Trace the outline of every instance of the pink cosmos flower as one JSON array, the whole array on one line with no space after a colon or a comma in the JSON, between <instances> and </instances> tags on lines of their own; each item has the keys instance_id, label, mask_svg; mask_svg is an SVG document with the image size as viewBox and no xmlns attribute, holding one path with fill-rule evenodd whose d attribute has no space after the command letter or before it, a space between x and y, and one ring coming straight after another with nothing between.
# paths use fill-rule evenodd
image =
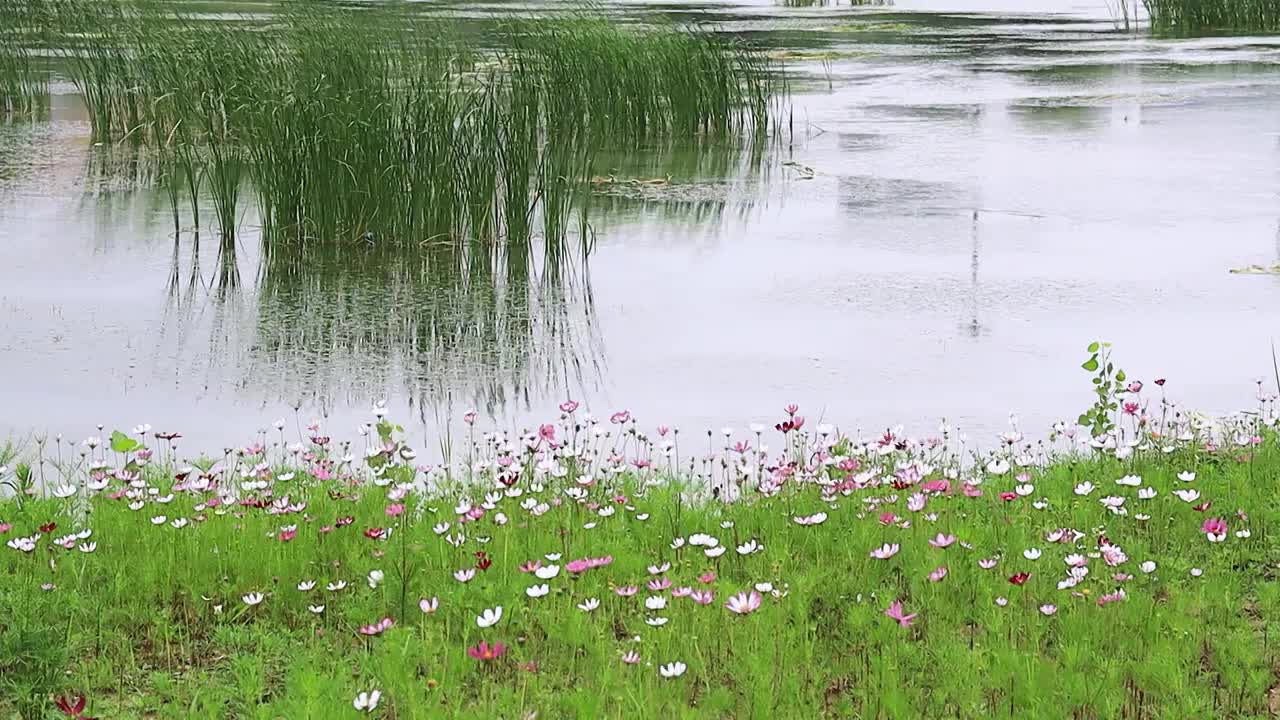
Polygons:
<instances>
[{"instance_id":1,"label":"pink cosmos flower","mask_svg":"<svg viewBox=\"0 0 1280 720\"><path fill-rule=\"evenodd\" d=\"M676 598L685 597L691 595L693 591L693 587L684 586L676 587L671 590L671 597Z\"/></svg>"},{"instance_id":2,"label":"pink cosmos flower","mask_svg":"<svg viewBox=\"0 0 1280 720\"><path fill-rule=\"evenodd\" d=\"M432 597L430 598L424 598L420 599L419 604L420 610L425 614L430 614L434 613L438 610L439 602L437 597Z\"/></svg>"},{"instance_id":3,"label":"pink cosmos flower","mask_svg":"<svg viewBox=\"0 0 1280 720\"><path fill-rule=\"evenodd\" d=\"M656 592L665 590L671 586L671 581L664 577L651 580L647 583L647 586L650 591Z\"/></svg>"},{"instance_id":4,"label":"pink cosmos flower","mask_svg":"<svg viewBox=\"0 0 1280 720\"><path fill-rule=\"evenodd\" d=\"M716 573L712 572L708 572L703 574L698 577L699 582L706 584L710 584L716 580Z\"/></svg>"},{"instance_id":5,"label":"pink cosmos flower","mask_svg":"<svg viewBox=\"0 0 1280 720\"><path fill-rule=\"evenodd\" d=\"M629 665L634 665L640 663L641 657L636 651L632 650L624 654L621 658L622 662Z\"/></svg>"},{"instance_id":6,"label":"pink cosmos flower","mask_svg":"<svg viewBox=\"0 0 1280 720\"><path fill-rule=\"evenodd\" d=\"M467 649L467 654L471 657L478 660L487 662L495 659L503 655L506 650L506 646L499 642L489 645L487 642L483 641L476 646Z\"/></svg>"},{"instance_id":7,"label":"pink cosmos flower","mask_svg":"<svg viewBox=\"0 0 1280 720\"><path fill-rule=\"evenodd\" d=\"M548 424L542 424L539 429L539 438L548 442L555 442L555 433L556 429L554 425Z\"/></svg>"},{"instance_id":8,"label":"pink cosmos flower","mask_svg":"<svg viewBox=\"0 0 1280 720\"><path fill-rule=\"evenodd\" d=\"M542 567L540 560L533 560L521 564L518 569L523 573L530 573L534 572Z\"/></svg>"},{"instance_id":9,"label":"pink cosmos flower","mask_svg":"<svg viewBox=\"0 0 1280 720\"><path fill-rule=\"evenodd\" d=\"M870 557L877 559L888 559L897 554L900 548L899 544L890 544L886 543L870 552Z\"/></svg>"},{"instance_id":10,"label":"pink cosmos flower","mask_svg":"<svg viewBox=\"0 0 1280 720\"><path fill-rule=\"evenodd\" d=\"M879 522L883 525L894 525L898 520L897 516L891 512L884 512L879 517Z\"/></svg>"},{"instance_id":11,"label":"pink cosmos flower","mask_svg":"<svg viewBox=\"0 0 1280 720\"><path fill-rule=\"evenodd\" d=\"M612 414L609 421L613 424L624 424L630 420L631 416L628 410L622 410Z\"/></svg>"},{"instance_id":12,"label":"pink cosmos flower","mask_svg":"<svg viewBox=\"0 0 1280 720\"><path fill-rule=\"evenodd\" d=\"M566 414L573 414L579 406L578 401L568 400L560 404L559 409Z\"/></svg>"},{"instance_id":13,"label":"pink cosmos flower","mask_svg":"<svg viewBox=\"0 0 1280 720\"><path fill-rule=\"evenodd\" d=\"M925 494L919 493L915 493L908 497L907 504L908 510L914 512L922 511L925 507L927 502Z\"/></svg>"},{"instance_id":14,"label":"pink cosmos flower","mask_svg":"<svg viewBox=\"0 0 1280 720\"><path fill-rule=\"evenodd\" d=\"M931 582L940 582L948 575L948 567L942 566L929 573L928 578Z\"/></svg>"},{"instance_id":15,"label":"pink cosmos flower","mask_svg":"<svg viewBox=\"0 0 1280 720\"><path fill-rule=\"evenodd\" d=\"M740 615L744 615L752 613L760 607L762 603L762 597L759 592L752 590L749 594L745 592L739 593L730 597L724 606L730 611Z\"/></svg>"},{"instance_id":16,"label":"pink cosmos flower","mask_svg":"<svg viewBox=\"0 0 1280 720\"><path fill-rule=\"evenodd\" d=\"M983 496L982 491L975 485L966 482L963 486L963 492L966 497L974 498Z\"/></svg>"},{"instance_id":17,"label":"pink cosmos flower","mask_svg":"<svg viewBox=\"0 0 1280 720\"><path fill-rule=\"evenodd\" d=\"M883 612L886 616L898 622L901 627L910 628L918 614L917 613L905 614L902 603L896 600Z\"/></svg>"},{"instance_id":18,"label":"pink cosmos flower","mask_svg":"<svg viewBox=\"0 0 1280 720\"><path fill-rule=\"evenodd\" d=\"M708 605L714 602L715 594L713 590L693 590L690 594L691 599L701 605Z\"/></svg>"},{"instance_id":19,"label":"pink cosmos flower","mask_svg":"<svg viewBox=\"0 0 1280 720\"><path fill-rule=\"evenodd\" d=\"M0 523L0 534L6 533L12 529L12 525L9 523Z\"/></svg>"},{"instance_id":20,"label":"pink cosmos flower","mask_svg":"<svg viewBox=\"0 0 1280 720\"><path fill-rule=\"evenodd\" d=\"M945 548L955 543L957 540L956 536L948 534L938 533L935 537L929 541L930 545L939 548Z\"/></svg>"},{"instance_id":21,"label":"pink cosmos flower","mask_svg":"<svg viewBox=\"0 0 1280 720\"><path fill-rule=\"evenodd\" d=\"M1103 607L1109 604L1127 599L1127 596L1123 589L1120 589L1115 592L1103 595L1098 598L1097 603L1098 607Z\"/></svg>"},{"instance_id":22,"label":"pink cosmos flower","mask_svg":"<svg viewBox=\"0 0 1280 720\"><path fill-rule=\"evenodd\" d=\"M978 561L978 565L983 569L990 569L994 568L997 564L998 560L997 558L983 558Z\"/></svg>"},{"instance_id":23,"label":"pink cosmos flower","mask_svg":"<svg viewBox=\"0 0 1280 720\"><path fill-rule=\"evenodd\" d=\"M565 566L566 571L576 574L584 572L591 568L590 560L585 558L569 561ZM524 566L521 566L521 570L525 572L530 572L533 570L524 570Z\"/></svg>"},{"instance_id":24,"label":"pink cosmos flower","mask_svg":"<svg viewBox=\"0 0 1280 720\"><path fill-rule=\"evenodd\" d=\"M390 517L396 517L402 514L405 510L405 506L399 503L395 503L388 506L385 510L385 514Z\"/></svg>"},{"instance_id":25,"label":"pink cosmos flower","mask_svg":"<svg viewBox=\"0 0 1280 720\"><path fill-rule=\"evenodd\" d=\"M634 586L622 586L614 589L614 592L621 597L630 597L636 595L638 591L638 587Z\"/></svg>"},{"instance_id":26,"label":"pink cosmos flower","mask_svg":"<svg viewBox=\"0 0 1280 720\"><path fill-rule=\"evenodd\" d=\"M1039 610L1043 615L1048 616L1054 615L1057 611L1057 606L1052 604L1044 604L1039 607Z\"/></svg>"},{"instance_id":27,"label":"pink cosmos flower","mask_svg":"<svg viewBox=\"0 0 1280 720\"><path fill-rule=\"evenodd\" d=\"M368 636L377 636L389 629L394 625L394 620L389 617L384 617L383 619L370 625L363 626L359 628L359 633Z\"/></svg>"},{"instance_id":28,"label":"pink cosmos flower","mask_svg":"<svg viewBox=\"0 0 1280 720\"><path fill-rule=\"evenodd\" d=\"M1221 518L1208 518L1203 522L1201 530L1206 534L1209 542L1220 542L1226 539L1228 531L1228 527L1225 521Z\"/></svg>"},{"instance_id":29,"label":"pink cosmos flower","mask_svg":"<svg viewBox=\"0 0 1280 720\"><path fill-rule=\"evenodd\" d=\"M288 542L292 540L296 537L297 533L296 527L291 527L281 531L278 536L279 542Z\"/></svg>"}]
</instances>

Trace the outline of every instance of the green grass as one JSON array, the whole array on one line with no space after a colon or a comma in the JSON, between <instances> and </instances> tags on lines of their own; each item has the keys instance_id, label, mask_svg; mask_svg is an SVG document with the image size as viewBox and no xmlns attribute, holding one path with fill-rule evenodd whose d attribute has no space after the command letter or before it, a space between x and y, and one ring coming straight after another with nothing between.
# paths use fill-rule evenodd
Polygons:
<instances>
[{"instance_id":1,"label":"green grass","mask_svg":"<svg viewBox=\"0 0 1280 720\"><path fill-rule=\"evenodd\" d=\"M1203 34L1217 32L1280 32L1280 1L1274 0L1143 0L1150 19L1152 29L1158 32L1185 34Z\"/></svg>"},{"instance_id":2,"label":"green grass","mask_svg":"<svg viewBox=\"0 0 1280 720\"><path fill-rule=\"evenodd\" d=\"M387 421L348 446L290 422L252 437L251 445L185 469L173 444L142 428L88 445L47 441L27 451L45 488L0 503L6 542L40 535L32 552L0 545L0 714L51 719L54 695L85 693L90 715L113 718L355 718L358 692L381 691L375 718L661 717L810 718L1264 718L1275 698L1280 660L1271 637L1279 608L1275 489L1280 462L1272 407L1212 425L1153 405L1155 416L1138 429L1126 414L1123 436L1139 442L1127 457L1020 440L975 459L948 438L935 443L890 436L855 442L823 427L718 436L656 434L621 415L598 426L577 411L526 436L464 435L427 469ZM740 616L725 608L730 596L757 588L760 609ZM502 657L484 662L467 654L482 641L507 646ZM1090 570L1074 587L1062 587L1071 554ZM1229 526L1221 542L1210 542L1201 524L1214 517ZM906 628L885 615L894 600L915 616ZM570 560L606 557L609 565L570 573ZM540 579L518 567L534 560L560 569ZM388 616L395 625L374 637L358 630ZM501 621L481 628L476 617L500 605ZM681 587L714 593L714 602L699 605ZM901 548L887 560L869 554L888 542ZM1106 510L1104 496L1123 498L1123 515ZM679 661L688 669L669 679L658 668ZM945 549L930 543L941 533L959 538ZM1126 597L1101 607L1099 599L1120 589ZM435 597L439 608L424 614L418 600ZM388 539L368 538L370 528L391 529ZM453 574L470 567L476 576L463 584ZM1020 571L1031 575L1021 587L1007 579ZM950 570L939 583L927 577L941 566ZM647 591L661 577L672 586ZM614 590L639 585L635 597Z\"/></svg>"}]
</instances>

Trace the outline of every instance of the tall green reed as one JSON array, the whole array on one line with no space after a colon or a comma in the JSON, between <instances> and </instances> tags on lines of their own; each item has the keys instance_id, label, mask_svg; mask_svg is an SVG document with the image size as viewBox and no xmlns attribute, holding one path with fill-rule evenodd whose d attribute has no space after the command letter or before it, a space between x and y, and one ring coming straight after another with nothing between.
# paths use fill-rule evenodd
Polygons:
<instances>
[{"instance_id":1,"label":"tall green reed","mask_svg":"<svg viewBox=\"0 0 1280 720\"><path fill-rule=\"evenodd\" d=\"M1218 32L1271 32L1280 31L1280 0L1143 0L1153 31L1182 34L1198 34Z\"/></svg>"}]
</instances>

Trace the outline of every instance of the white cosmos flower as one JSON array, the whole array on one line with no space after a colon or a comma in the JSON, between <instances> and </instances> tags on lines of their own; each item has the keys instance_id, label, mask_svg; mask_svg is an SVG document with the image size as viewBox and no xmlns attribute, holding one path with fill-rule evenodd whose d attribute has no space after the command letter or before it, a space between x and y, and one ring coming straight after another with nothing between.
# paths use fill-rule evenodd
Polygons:
<instances>
[{"instance_id":1,"label":"white cosmos flower","mask_svg":"<svg viewBox=\"0 0 1280 720\"><path fill-rule=\"evenodd\" d=\"M346 581L340 581L332 582L328 583L326 587L328 591L333 592L337 592L342 590L347 587Z\"/></svg>"},{"instance_id":2,"label":"white cosmos flower","mask_svg":"<svg viewBox=\"0 0 1280 720\"><path fill-rule=\"evenodd\" d=\"M683 675L688 667L682 662L677 661L659 666L659 671L662 677L667 678L675 678Z\"/></svg>"},{"instance_id":3,"label":"white cosmos flower","mask_svg":"<svg viewBox=\"0 0 1280 720\"><path fill-rule=\"evenodd\" d=\"M683 537L677 537L670 543L670 547L674 550L678 550L684 546L686 542Z\"/></svg>"},{"instance_id":4,"label":"white cosmos flower","mask_svg":"<svg viewBox=\"0 0 1280 720\"><path fill-rule=\"evenodd\" d=\"M576 606L584 612L591 612L597 609L601 602L596 598L589 598Z\"/></svg>"},{"instance_id":5,"label":"white cosmos flower","mask_svg":"<svg viewBox=\"0 0 1280 720\"><path fill-rule=\"evenodd\" d=\"M312 590L316 586L316 582L313 580L301 581L297 586L297 589L302 592L308 592Z\"/></svg>"},{"instance_id":6,"label":"white cosmos flower","mask_svg":"<svg viewBox=\"0 0 1280 720\"><path fill-rule=\"evenodd\" d=\"M1007 473L1010 469L1010 464L1006 461L1002 459L997 459L990 461L986 467L988 473L999 476Z\"/></svg>"},{"instance_id":7,"label":"white cosmos flower","mask_svg":"<svg viewBox=\"0 0 1280 720\"><path fill-rule=\"evenodd\" d=\"M369 713L376 709L381 695L380 690L374 690L370 692L362 692L353 700L353 706L357 710Z\"/></svg>"},{"instance_id":8,"label":"white cosmos flower","mask_svg":"<svg viewBox=\"0 0 1280 720\"><path fill-rule=\"evenodd\" d=\"M647 624L653 627L660 627L666 624L670 620L665 617L653 617L645 619Z\"/></svg>"},{"instance_id":9,"label":"white cosmos flower","mask_svg":"<svg viewBox=\"0 0 1280 720\"><path fill-rule=\"evenodd\" d=\"M63 484L54 488L52 492L55 497L62 499L70 497L76 494L76 489L73 485Z\"/></svg>"},{"instance_id":10,"label":"white cosmos flower","mask_svg":"<svg viewBox=\"0 0 1280 720\"><path fill-rule=\"evenodd\" d=\"M317 615L323 613L326 605L308 605L308 610L312 613Z\"/></svg>"},{"instance_id":11,"label":"white cosmos flower","mask_svg":"<svg viewBox=\"0 0 1280 720\"><path fill-rule=\"evenodd\" d=\"M383 571L376 569L370 571L367 578L368 585L371 589L375 589L383 582L385 575Z\"/></svg>"},{"instance_id":12,"label":"white cosmos flower","mask_svg":"<svg viewBox=\"0 0 1280 720\"><path fill-rule=\"evenodd\" d=\"M494 626L501 620L503 613L503 609L500 605L493 608L486 609L475 619L479 628L488 628Z\"/></svg>"},{"instance_id":13,"label":"white cosmos flower","mask_svg":"<svg viewBox=\"0 0 1280 720\"><path fill-rule=\"evenodd\" d=\"M151 523L158 526L163 524L167 522L168 518L163 515L151 517Z\"/></svg>"},{"instance_id":14,"label":"white cosmos flower","mask_svg":"<svg viewBox=\"0 0 1280 720\"><path fill-rule=\"evenodd\" d=\"M1174 494L1185 502L1190 503L1194 502L1200 498L1200 493L1193 489L1184 489L1182 490L1174 490Z\"/></svg>"},{"instance_id":15,"label":"white cosmos flower","mask_svg":"<svg viewBox=\"0 0 1280 720\"><path fill-rule=\"evenodd\" d=\"M690 536L688 539L689 544L697 546L714 547L719 544L718 539L705 533L698 533Z\"/></svg>"},{"instance_id":16,"label":"white cosmos flower","mask_svg":"<svg viewBox=\"0 0 1280 720\"><path fill-rule=\"evenodd\" d=\"M1139 487L1142 483L1142 479L1140 476L1132 475L1128 475L1116 480L1116 484L1131 487Z\"/></svg>"},{"instance_id":17,"label":"white cosmos flower","mask_svg":"<svg viewBox=\"0 0 1280 720\"><path fill-rule=\"evenodd\" d=\"M1177 474L1178 479L1184 482L1193 482L1196 478L1196 473L1189 471L1184 471Z\"/></svg>"},{"instance_id":18,"label":"white cosmos flower","mask_svg":"<svg viewBox=\"0 0 1280 720\"><path fill-rule=\"evenodd\" d=\"M537 578L545 580L554 578L560 573L560 566L556 565L549 565L537 568L534 573Z\"/></svg>"},{"instance_id":19,"label":"white cosmos flower","mask_svg":"<svg viewBox=\"0 0 1280 720\"><path fill-rule=\"evenodd\" d=\"M451 524L443 522L437 524L433 526L433 532L438 535L442 535L449 531L450 525Z\"/></svg>"},{"instance_id":20,"label":"white cosmos flower","mask_svg":"<svg viewBox=\"0 0 1280 720\"><path fill-rule=\"evenodd\" d=\"M465 568L454 572L453 575L455 579L462 583L468 582L475 577L476 571L474 568Z\"/></svg>"},{"instance_id":21,"label":"white cosmos flower","mask_svg":"<svg viewBox=\"0 0 1280 720\"><path fill-rule=\"evenodd\" d=\"M668 562L661 565L651 565L646 568L651 575L660 575L667 572L670 568L670 563Z\"/></svg>"},{"instance_id":22,"label":"white cosmos flower","mask_svg":"<svg viewBox=\"0 0 1280 720\"><path fill-rule=\"evenodd\" d=\"M764 550L764 546L753 539L735 548L739 555L747 555Z\"/></svg>"},{"instance_id":23,"label":"white cosmos flower","mask_svg":"<svg viewBox=\"0 0 1280 720\"><path fill-rule=\"evenodd\" d=\"M1020 496L1024 497L1028 496L1034 492L1034 485L1028 483L1015 486L1015 493Z\"/></svg>"},{"instance_id":24,"label":"white cosmos flower","mask_svg":"<svg viewBox=\"0 0 1280 720\"><path fill-rule=\"evenodd\" d=\"M1145 573L1149 574L1155 571L1157 567L1156 563L1148 560L1140 564L1140 569Z\"/></svg>"},{"instance_id":25,"label":"white cosmos flower","mask_svg":"<svg viewBox=\"0 0 1280 720\"><path fill-rule=\"evenodd\" d=\"M772 593L774 589L773 583L768 582L762 582L754 585L754 589L758 592L763 594Z\"/></svg>"},{"instance_id":26,"label":"white cosmos flower","mask_svg":"<svg viewBox=\"0 0 1280 720\"><path fill-rule=\"evenodd\" d=\"M89 542L87 543L81 543L78 547L79 551L86 554L91 553L95 551L97 546L95 542Z\"/></svg>"},{"instance_id":27,"label":"white cosmos flower","mask_svg":"<svg viewBox=\"0 0 1280 720\"><path fill-rule=\"evenodd\" d=\"M1156 497L1158 493L1156 489L1151 487L1148 487L1138 490L1138 499L1147 500Z\"/></svg>"},{"instance_id":28,"label":"white cosmos flower","mask_svg":"<svg viewBox=\"0 0 1280 720\"><path fill-rule=\"evenodd\" d=\"M723 546L719 546L712 548L705 548L704 553L707 557L712 558L718 557L722 555L726 552L726 548Z\"/></svg>"},{"instance_id":29,"label":"white cosmos flower","mask_svg":"<svg viewBox=\"0 0 1280 720\"><path fill-rule=\"evenodd\" d=\"M525 591L527 596L531 598L538 598L543 597L549 594L549 585L544 583L544 584L530 586Z\"/></svg>"},{"instance_id":30,"label":"white cosmos flower","mask_svg":"<svg viewBox=\"0 0 1280 720\"><path fill-rule=\"evenodd\" d=\"M1090 482L1086 481L1075 486L1074 491L1076 495L1083 496L1089 495L1096 487Z\"/></svg>"},{"instance_id":31,"label":"white cosmos flower","mask_svg":"<svg viewBox=\"0 0 1280 720\"><path fill-rule=\"evenodd\" d=\"M667 598L662 596L655 596L648 596L645 601L645 607L649 610L658 610L665 609L667 605Z\"/></svg>"},{"instance_id":32,"label":"white cosmos flower","mask_svg":"<svg viewBox=\"0 0 1280 720\"><path fill-rule=\"evenodd\" d=\"M561 557L561 553L548 553L544 555L545 559L550 562L555 562L559 561Z\"/></svg>"},{"instance_id":33,"label":"white cosmos flower","mask_svg":"<svg viewBox=\"0 0 1280 720\"><path fill-rule=\"evenodd\" d=\"M169 524L176 529L181 529L189 524L189 520L186 518L176 518Z\"/></svg>"},{"instance_id":34,"label":"white cosmos flower","mask_svg":"<svg viewBox=\"0 0 1280 720\"><path fill-rule=\"evenodd\" d=\"M261 603L265 596L259 592L252 592L242 596L242 601L249 606L255 606Z\"/></svg>"},{"instance_id":35,"label":"white cosmos flower","mask_svg":"<svg viewBox=\"0 0 1280 720\"><path fill-rule=\"evenodd\" d=\"M1023 554L1026 559L1033 561L1037 560L1041 557L1042 553L1041 549L1035 548L1030 548L1023 551Z\"/></svg>"},{"instance_id":36,"label":"white cosmos flower","mask_svg":"<svg viewBox=\"0 0 1280 720\"><path fill-rule=\"evenodd\" d=\"M1247 529L1242 529L1235 532L1235 536L1238 538L1245 539L1251 537L1251 531Z\"/></svg>"}]
</instances>

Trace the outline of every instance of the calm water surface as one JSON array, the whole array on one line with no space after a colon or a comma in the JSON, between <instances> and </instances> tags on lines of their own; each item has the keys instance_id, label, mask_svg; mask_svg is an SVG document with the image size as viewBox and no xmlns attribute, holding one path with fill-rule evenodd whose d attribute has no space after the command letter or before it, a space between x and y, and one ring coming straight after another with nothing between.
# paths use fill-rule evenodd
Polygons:
<instances>
[{"instance_id":1,"label":"calm water surface","mask_svg":"<svg viewBox=\"0 0 1280 720\"><path fill-rule=\"evenodd\" d=\"M794 74L794 135L749 171L740 160L652 154L616 159L619 178L673 175L671 186L600 199L594 253L561 283L537 282L537 267L503 287L430 283L383 263L312 257L304 270L263 267L251 210L243 219L232 286L210 235L196 254L185 234L175 258L171 216L163 192L132 188L128 156L90 147L88 123L70 87L55 98L51 122L0 125L0 435L45 430L81 437L97 423L177 428L204 448L239 442L277 417L327 417L334 432L350 435L373 401L383 399L419 438L471 406L504 424L547 418L567 394L602 412L627 407L647 426L663 422L694 430L769 420L789 401L844 427L874 429L899 422L926 433L944 416L979 442L1005 427L1010 411L1036 433L1088 404L1081 349L1095 337L1117 341L1121 363L1136 377L1168 376L1170 393L1205 410L1228 410L1250 404L1253 378L1271 374L1270 343L1280 320L1280 277L1229 274L1232 267L1280 262L1280 37L1160 40L1117 32L1104 3L901 0L894 8L783 8L767 2L635 3L617 12L707 21L770 46Z\"/></svg>"}]
</instances>

